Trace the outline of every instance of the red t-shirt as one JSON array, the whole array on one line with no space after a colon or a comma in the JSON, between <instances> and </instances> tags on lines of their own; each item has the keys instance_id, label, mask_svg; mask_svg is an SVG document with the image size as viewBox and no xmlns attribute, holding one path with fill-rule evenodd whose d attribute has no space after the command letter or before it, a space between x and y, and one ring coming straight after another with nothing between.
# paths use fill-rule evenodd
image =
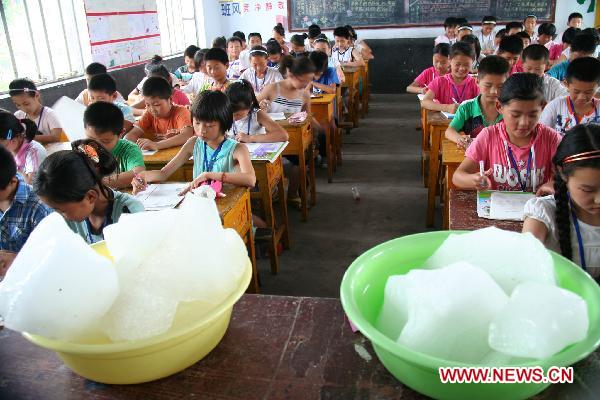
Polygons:
<instances>
[{"instance_id":1,"label":"red t-shirt","mask_svg":"<svg viewBox=\"0 0 600 400\"><path fill-rule=\"evenodd\" d=\"M436 78L440 76L436 68L432 66L426 69L419 74L415 80L419 85L419 86L423 87L427 86Z\"/></svg>"},{"instance_id":2,"label":"red t-shirt","mask_svg":"<svg viewBox=\"0 0 600 400\"><path fill-rule=\"evenodd\" d=\"M475 79L470 75L467 76L459 86L454 81L450 73L433 80L428 86L429 90L434 91L435 99L441 104L452 104L455 102L459 104L466 100L469 100L476 97L480 92Z\"/></svg>"},{"instance_id":3,"label":"red t-shirt","mask_svg":"<svg viewBox=\"0 0 600 400\"><path fill-rule=\"evenodd\" d=\"M553 168L552 159L562 138L555 130L538 123L532 131L530 144L524 147L518 147L510 142L504 121L497 124L483 129L471 144L465 153L466 157L478 164L480 160L484 161L485 170L492 169L493 173L490 178L492 185L491 190L518 191L522 190L520 182L526 182L526 191L534 191L553 177ZM528 161L531 156L531 166L528 173ZM514 165L511 161L509 153L513 154ZM518 169L520 180L517 175L515 163Z\"/></svg>"}]
</instances>

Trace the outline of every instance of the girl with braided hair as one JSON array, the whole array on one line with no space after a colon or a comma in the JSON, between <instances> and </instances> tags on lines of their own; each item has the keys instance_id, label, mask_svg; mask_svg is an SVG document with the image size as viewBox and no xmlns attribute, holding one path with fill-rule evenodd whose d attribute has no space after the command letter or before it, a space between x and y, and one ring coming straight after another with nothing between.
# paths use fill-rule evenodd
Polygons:
<instances>
[{"instance_id":1,"label":"girl with braided hair","mask_svg":"<svg viewBox=\"0 0 600 400\"><path fill-rule=\"evenodd\" d=\"M555 194L530 200L525 207L525 218L523 232L530 232L545 244L548 248L556 251L579 265L595 278L600 278L600 125L594 124L576 125L566 133L553 158L555 169L554 184Z\"/></svg>"}]
</instances>

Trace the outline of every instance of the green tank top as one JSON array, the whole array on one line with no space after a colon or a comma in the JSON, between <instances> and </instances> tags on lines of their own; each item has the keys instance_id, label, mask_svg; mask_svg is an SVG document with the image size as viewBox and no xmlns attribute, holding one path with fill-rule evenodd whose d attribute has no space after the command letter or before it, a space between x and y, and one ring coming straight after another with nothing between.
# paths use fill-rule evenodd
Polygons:
<instances>
[{"instance_id":1,"label":"green tank top","mask_svg":"<svg viewBox=\"0 0 600 400\"><path fill-rule=\"evenodd\" d=\"M193 177L194 179L203 172L235 172L235 161L233 157L233 154L238 143L235 140L227 138L223 143L223 144L212 167L212 171L204 171L204 143L201 139L197 139L194 145L193 154L194 161L193 170ZM215 151L210 146L206 146L206 155L209 162L212 158Z\"/></svg>"}]
</instances>

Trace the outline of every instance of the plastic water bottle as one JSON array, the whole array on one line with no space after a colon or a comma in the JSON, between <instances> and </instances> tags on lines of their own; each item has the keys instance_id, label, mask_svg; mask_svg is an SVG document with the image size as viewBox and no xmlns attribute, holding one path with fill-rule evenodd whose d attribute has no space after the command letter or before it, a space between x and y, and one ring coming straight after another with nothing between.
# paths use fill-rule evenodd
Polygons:
<instances>
[{"instance_id":1,"label":"plastic water bottle","mask_svg":"<svg viewBox=\"0 0 600 400\"><path fill-rule=\"evenodd\" d=\"M355 186L351 188L353 199L356 201L360 201L360 193L357 187Z\"/></svg>"}]
</instances>

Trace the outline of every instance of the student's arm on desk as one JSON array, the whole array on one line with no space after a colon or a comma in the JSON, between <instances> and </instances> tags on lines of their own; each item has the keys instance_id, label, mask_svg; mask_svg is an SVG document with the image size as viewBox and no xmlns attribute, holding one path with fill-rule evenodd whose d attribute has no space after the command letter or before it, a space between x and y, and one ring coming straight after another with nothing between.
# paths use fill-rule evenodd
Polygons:
<instances>
[{"instance_id":1,"label":"student's arm on desk","mask_svg":"<svg viewBox=\"0 0 600 400\"><path fill-rule=\"evenodd\" d=\"M458 104L441 104L434 101L435 97L435 93L431 90L427 90L424 97L421 101L421 107L425 108L429 110L438 111L443 111L451 113L455 113L457 108L458 108Z\"/></svg>"},{"instance_id":2,"label":"student's arm on desk","mask_svg":"<svg viewBox=\"0 0 600 400\"><path fill-rule=\"evenodd\" d=\"M246 143L260 143L283 142L288 141L289 136L286 130L277 123L271 119L265 111L259 109L257 116L258 122L265 128L266 134L248 135L244 133L240 133L236 138L238 141Z\"/></svg>"},{"instance_id":3,"label":"student's arm on desk","mask_svg":"<svg viewBox=\"0 0 600 400\"><path fill-rule=\"evenodd\" d=\"M254 187L256 183L256 178L255 173L247 147L243 145L237 145L234 151L233 157L237 164L237 170L239 167L239 172L228 172L224 174L221 172L205 172L199 175L190 185L191 189L196 188L201 185L201 183L207 180L219 180L223 179L223 183L232 184L236 186L249 187Z\"/></svg>"},{"instance_id":4,"label":"student's arm on desk","mask_svg":"<svg viewBox=\"0 0 600 400\"><path fill-rule=\"evenodd\" d=\"M62 128L53 128L55 129L51 129L50 134L36 135L35 138L36 141L42 144L47 144L51 143L60 142L61 138Z\"/></svg>"},{"instance_id":5,"label":"student's arm on desk","mask_svg":"<svg viewBox=\"0 0 600 400\"><path fill-rule=\"evenodd\" d=\"M197 139L196 136L188 139L186 143L182 147L174 158L165 165L161 170L143 171L134 176L131 182L133 189L133 195L145 189L148 183L163 182L167 180L173 173L187 162L193 154L194 145Z\"/></svg>"},{"instance_id":6,"label":"student's arm on desk","mask_svg":"<svg viewBox=\"0 0 600 400\"><path fill-rule=\"evenodd\" d=\"M408 87L407 85L406 91L409 93L418 94L422 94L426 93L427 89L426 87L422 87L415 81L413 81Z\"/></svg>"},{"instance_id":7,"label":"student's arm on desk","mask_svg":"<svg viewBox=\"0 0 600 400\"><path fill-rule=\"evenodd\" d=\"M323 84L313 81L311 85L319 89L328 94L335 94L336 92L336 84L334 83L327 85Z\"/></svg>"},{"instance_id":8,"label":"student's arm on desk","mask_svg":"<svg viewBox=\"0 0 600 400\"><path fill-rule=\"evenodd\" d=\"M261 109L267 112L270 108L270 104L274 97L277 83L271 83L264 87L262 91L256 95L257 100Z\"/></svg>"},{"instance_id":9,"label":"student's arm on desk","mask_svg":"<svg viewBox=\"0 0 600 400\"><path fill-rule=\"evenodd\" d=\"M352 53L352 55L354 59L354 61L347 62L343 63L344 66L353 67L360 67L365 65L364 61L360 52L355 48L353 48Z\"/></svg>"},{"instance_id":10,"label":"student's arm on desk","mask_svg":"<svg viewBox=\"0 0 600 400\"><path fill-rule=\"evenodd\" d=\"M539 240L543 243L545 243L546 238L548 234L548 229L546 225L542 222L536 219L530 217L526 217L524 221L522 232L523 233L529 232L535 236Z\"/></svg>"},{"instance_id":11,"label":"student's arm on desk","mask_svg":"<svg viewBox=\"0 0 600 400\"><path fill-rule=\"evenodd\" d=\"M479 172L479 164L469 158L465 158L452 177L452 183L456 186L462 189L479 190L485 190L491 188L491 182L489 178L492 172L492 170L485 171L484 175L482 178Z\"/></svg>"},{"instance_id":12,"label":"student's arm on desk","mask_svg":"<svg viewBox=\"0 0 600 400\"><path fill-rule=\"evenodd\" d=\"M159 150L179 146L183 145L194 135L194 131L191 126L187 126L182 128L180 133L174 136L164 140L157 142L153 142L156 146L156 150ZM139 146L143 148L145 147Z\"/></svg>"},{"instance_id":13,"label":"student's arm on desk","mask_svg":"<svg viewBox=\"0 0 600 400\"><path fill-rule=\"evenodd\" d=\"M445 138L455 143L460 146L462 146L464 142L463 141L464 136L451 126L448 126L447 130L445 132Z\"/></svg>"},{"instance_id":14,"label":"student's arm on desk","mask_svg":"<svg viewBox=\"0 0 600 400\"><path fill-rule=\"evenodd\" d=\"M111 175L103 178L103 183L107 186L113 189L118 189L125 188L131 186L133 180L136 175L144 171L145 171L145 167L139 166L129 171L124 172Z\"/></svg>"}]
</instances>

